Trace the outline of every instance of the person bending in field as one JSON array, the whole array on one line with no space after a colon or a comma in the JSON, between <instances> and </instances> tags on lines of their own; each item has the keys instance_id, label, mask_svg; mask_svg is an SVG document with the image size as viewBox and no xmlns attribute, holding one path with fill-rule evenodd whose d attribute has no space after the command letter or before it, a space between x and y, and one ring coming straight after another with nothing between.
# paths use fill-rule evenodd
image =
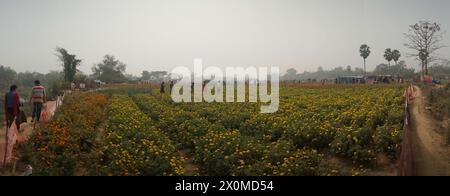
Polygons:
<instances>
[{"instance_id":1,"label":"person bending in field","mask_svg":"<svg viewBox=\"0 0 450 196\"><path fill-rule=\"evenodd\" d=\"M31 95L30 98L30 103L31 103L33 108L32 117L32 122L39 122L43 105L46 101L46 95L45 88L41 85L39 80L37 80L35 81L35 85L32 89Z\"/></svg>"},{"instance_id":2,"label":"person bending in field","mask_svg":"<svg viewBox=\"0 0 450 196\"><path fill-rule=\"evenodd\" d=\"M19 112L20 96L18 92L17 91L17 87L16 85L12 85L9 92L5 94L4 99L4 108L7 125L7 128L10 128L13 123L15 118L18 117ZM16 123L18 127L19 129L19 125Z\"/></svg>"}]
</instances>

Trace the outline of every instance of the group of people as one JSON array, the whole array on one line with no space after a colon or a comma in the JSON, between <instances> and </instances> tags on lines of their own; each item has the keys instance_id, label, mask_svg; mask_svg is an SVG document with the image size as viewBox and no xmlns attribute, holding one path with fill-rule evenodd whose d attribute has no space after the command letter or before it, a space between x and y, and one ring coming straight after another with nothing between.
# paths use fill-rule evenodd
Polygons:
<instances>
[{"instance_id":1,"label":"group of people","mask_svg":"<svg viewBox=\"0 0 450 196\"><path fill-rule=\"evenodd\" d=\"M160 92L161 94L165 94L165 82L163 81L162 80L160 88ZM174 85L174 81L170 81L170 86L169 84L170 89L170 93L172 93L172 90Z\"/></svg>"},{"instance_id":2,"label":"group of people","mask_svg":"<svg viewBox=\"0 0 450 196\"><path fill-rule=\"evenodd\" d=\"M166 85L164 81L162 81L160 87L160 92L161 94L165 94L165 87ZM170 94L172 94L172 90L174 86L174 82L172 79L170 82L169 88L170 86ZM203 81L202 86L202 91L203 91L205 87L207 82L210 82L208 81ZM191 92L194 92L194 83L192 83L191 86Z\"/></svg>"},{"instance_id":3,"label":"group of people","mask_svg":"<svg viewBox=\"0 0 450 196\"><path fill-rule=\"evenodd\" d=\"M15 122L19 130L21 122L27 122L26 116L23 109L24 105L22 100L18 91L18 86L13 84L10 88L9 92L6 93L4 97L4 108L6 120L6 124L8 128ZM32 104L32 122L39 122L42 109L43 105L46 101L46 94L45 87L42 86L39 80L34 81L34 87L32 88L29 103Z\"/></svg>"}]
</instances>

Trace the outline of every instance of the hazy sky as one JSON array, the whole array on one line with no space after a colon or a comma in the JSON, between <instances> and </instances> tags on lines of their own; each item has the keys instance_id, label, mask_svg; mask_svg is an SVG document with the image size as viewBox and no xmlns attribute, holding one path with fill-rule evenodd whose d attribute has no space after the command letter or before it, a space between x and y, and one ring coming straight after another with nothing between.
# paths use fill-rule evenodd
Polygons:
<instances>
[{"instance_id":1,"label":"hazy sky","mask_svg":"<svg viewBox=\"0 0 450 196\"><path fill-rule=\"evenodd\" d=\"M112 54L128 65L127 72L138 75L144 70L170 70L176 66L192 66L194 58L203 58L204 66L249 66L272 65L280 66L283 73L288 67L293 67L300 71L315 70L320 66L326 69L349 65L362 67L362 60L359 56L359 47L363 42L372 46L372 53L368 60L368 69L373 69L377 64L384 63L383 54L385 48L399 48L405 58L404 38L403 33L407 32L408 25L413 24L419 20L431 20L440 22L444 29L450 30L450 1L446 0L62 0L0 0L0 64L9 66L19 71L26 70L44 72L61 69L54 51L57 46L64 47L81 58L83 63L80 69L89 74L93 65L101 61L104 54ZM450 48L444 48L439 53L442 58L450 58ZM450 32L443 37L446 44L450 43ZM416 62L407 59L409 66L417 66Z\"/></svg>"}]
</instances>

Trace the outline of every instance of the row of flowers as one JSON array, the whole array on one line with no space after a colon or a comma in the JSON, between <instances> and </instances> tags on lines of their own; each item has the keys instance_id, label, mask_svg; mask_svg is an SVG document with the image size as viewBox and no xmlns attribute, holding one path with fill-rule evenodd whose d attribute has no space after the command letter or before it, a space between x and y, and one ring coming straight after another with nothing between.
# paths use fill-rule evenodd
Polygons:
<instances>
[{"instance_id":1,"label":"row of flowers","mask_svg":"<svg viewBox=\"0 0 450 196\"><path fill-rule=\"evenodd\" d=\"M35 169L34 173L40 175L186 175L186 158L180 152L188 151L187 155L192 157L201 175L338 175L361 174L364 170L377 165L377 158L381 155L388 156L394 163L400 151L403 110L402 86L360 86L349 88L282 88L279 111L275 114L259 114L259 103L174 103L166 96L143 94L130 96L125 94L134 94L142 91L123 89L106 91L107 96L97 93L76 93L67 97L63 106L51 121L42 125L33 135L24 153ZM350 167L339 164L343 161L352 163Z\"/></svg>"},{"instance_id":2,"label":"row of flowers","mask_svg":"<svg viewBox=\"0 0 450 196\"><path fill-rule=\"evenodd\" d=\"M150 118L142 112L129 96L116 94L112 96L107 110L108 118L105 132L103 140L104 146L101 150L100 162L97 166L97 170L100 175L184 175L183 163L185 158L181 157L172 142L167 136L154 126Z\"/></svg>"},{"instance_id":3,"label":"row of flowers","mask_svg":"<svg viewBox=\"0 0 450 196\"><path fill-rule=\"evenodd\" d=\"M370 168L377 165L377 158L381 155L389 157L393 162L397 159L400 150L403 115L403 99L402 95L404 87L400 86L361 86L349 88L345 87L333 88L283 88L279 113L273 114L259 114L259 104L241 103L185 103L177 104L168 102L165 98L149 95L140 95L134 96L134 100L145 113L152 118L155 126L164 131L176 145L180 149L190 149L195 161L201 168L201 173L209 175L325 175L354 174L351 169L330 163L330 159L341 159L352 162L358 173L360 168Z\"/></svg>"},{"instance_id":4,"label":"row of flowers","mask_svg":"<svg viewBox=\"0 0 450 196\"><path fill-rule=\"evenodd\" d=\"M43 124L34 132L29 141L22 149L23 158L33 166L35 175L77 175L81 168L88 168L95 159L90 159L88 155L94 152L95 146L98 142L98 138L100 134L99 130L104 118L104 110L108 102L107 97L101 94L95 93L74 93L67 96L62 107L56 113L52 120Z\"/></svg>"},{"instance_id":5,"label":"row of flowers","mask_svg":"<svg viewBox=\"0 0 450 196\"><path fill-rule=\"evenodd\" d=\"M230 115L233 108L241 110L243 114L248 116L252 114L249 110L254 110L254 108L237 107L226 107L222 104L218 104L213 107L204 107L208 105L200 103L196 104L185 104L181 105L173 104L168 104L154 96L141 94L133 97L135 101L145 113L154 119L155 125L168 134L174 143L178 143L178 149L190 149L190 156L194 156L194 163L200 166L200 175L336 175L341 172L335 169L324 161L323 157L324 155L315 150L305 148L303 149L297 149L292 142L282 140L272 143L268 143L259 140L255 137L247 136L236 130L229 129L231 119L235 119L234 126L239 127L240 122L244 122L246 119L232 118L228 118L223 114ZM200 108L204 108L212 113L205 112ZM295 164L290 164L290 162L295 162Z\"/></svg>"}]
</instances>

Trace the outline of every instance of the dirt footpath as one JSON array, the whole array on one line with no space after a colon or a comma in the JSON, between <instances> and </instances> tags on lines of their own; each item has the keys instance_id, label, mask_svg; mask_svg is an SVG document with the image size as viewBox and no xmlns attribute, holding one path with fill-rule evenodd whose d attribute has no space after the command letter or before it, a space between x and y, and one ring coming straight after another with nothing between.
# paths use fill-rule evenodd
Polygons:
<instances>
[{"instance_id":1,"label":"dirt footpath","mask_svg":"<svg viewBox=\"0 0 450 196\"><path fill-rule=\"evenodd\" d=\"M411 135L411 139L414 163L416 175L423 176L450 176L450 147L445 144L443 136L438 134L439 126L438 126L440 122L433 119L427 109L426 111L426 99L422 94L420 88L416 87L415 99L412 104L411 111L411 128L412 126Z\"/></svg>"},{"instance_id":2,"label":"dirt footpath","mask_svg":"<svg viewBox=\"0 0 450 196\"><path fill-rule=\"evenodd\" d=\"M21 143L26 142L32 134L34 130L33 128L35 124L31 123L31 117L28 117L27 122L22 124L18 135L18 141L16 142ZM6 140L5 136L6 132L6 126L7 125L3 126L1 131L0 132L0 155L4 155ZM46 103L46 107L52 108L55 104L56 106L56 101L50 101Z\"/></svg>"}]
</instances>

